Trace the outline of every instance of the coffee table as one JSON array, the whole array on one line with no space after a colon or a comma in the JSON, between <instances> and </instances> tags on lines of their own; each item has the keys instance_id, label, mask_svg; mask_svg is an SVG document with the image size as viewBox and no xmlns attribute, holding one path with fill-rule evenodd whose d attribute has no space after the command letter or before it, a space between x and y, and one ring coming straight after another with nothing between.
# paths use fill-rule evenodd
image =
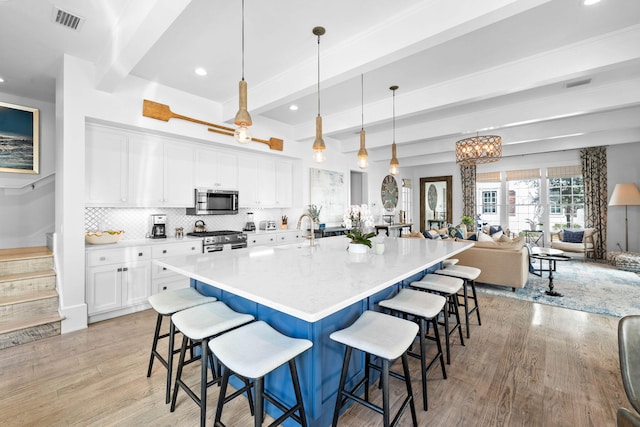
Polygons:
<instances>
[{"instance_id":1,"label":"coffee table","mask_svg":"<svg viewBox=\"0 0 640 427\"><path fill-rule=\"evenodd\" d=\"M543 269L542 262L544 260L548 260L550 256L559 256L564 255L564 252L561 250L551 248L537 247L530 247L530 258L535 258L540 260L539 268L536 269L534 264L532 274L542 277L542 273L550 270L547 269ZM553 262L549 262L549 268L556 272L556 265L554 260Z\"/></svg>"},{"instance_id":2,"label":"coffee table","mask_svg":"<svg viewBox=\"0 0 640 427\"><path fill-rule=\"evenodd\" d=\"M554 290L553 273L556 269L556 261L567 261L571 259L571 257L564 255L562 251L557 250L548 248L537 248L542 250L534 252L532 248L531 254L531 258L534 258L540 260L541 269L539 271L549 271L549 290L545 291L545 294L550 296L557 297L562 297L563 295ZM547 260L549 264L548 267L550 268L543 270L542 267L542 261ZM549 251L560 252L560 253L551 254ZM542 274L540 272L540 277Z\"/></svg>"}]
</instances>

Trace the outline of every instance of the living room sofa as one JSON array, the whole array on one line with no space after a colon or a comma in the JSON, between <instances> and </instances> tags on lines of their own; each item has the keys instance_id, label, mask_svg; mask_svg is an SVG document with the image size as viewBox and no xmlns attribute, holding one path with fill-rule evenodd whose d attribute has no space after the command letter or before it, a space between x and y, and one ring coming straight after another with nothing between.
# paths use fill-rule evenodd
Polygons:
<instances>
[{"instance_id":1,"label":"living room sofa","mask_svg":"<svg viewBox=\"0 0 640 427\"><path fill-rule=\"evenodd\" d=\"M529 255L527 247L514 244L498 242L475 242L474 247L468 249L456 255L455 258L459 260L458 265L469 266L478 268L482 271L480 275L476 280L477 283L485 283L500 286L511 287L514 292L516 288L524 288L528 278L529 272Z\"/></svg>"}]
</instances>

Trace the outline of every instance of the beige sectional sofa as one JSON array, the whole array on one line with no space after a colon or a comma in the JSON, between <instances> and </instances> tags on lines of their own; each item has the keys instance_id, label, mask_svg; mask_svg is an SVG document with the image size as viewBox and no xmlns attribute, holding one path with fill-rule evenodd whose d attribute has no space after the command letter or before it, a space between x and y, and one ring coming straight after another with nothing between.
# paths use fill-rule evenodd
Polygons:
<instances>
[{"instance_id":1,"label":"beige sectional sofa","mask_svg":"<svg viewBox=\"0 0 640 427\"><path fill-rule=\"evenodd\" d=\"M511 287L514 292L516 288L524 288L529 274L529 256L526 246L517 247L520 245L498 242L494 245L489 242L474 242L475 246L454 256L459 260L458 265L475 267L480 269L481 273L475 282L508 287Z\"/></svg>"}]
</instances>

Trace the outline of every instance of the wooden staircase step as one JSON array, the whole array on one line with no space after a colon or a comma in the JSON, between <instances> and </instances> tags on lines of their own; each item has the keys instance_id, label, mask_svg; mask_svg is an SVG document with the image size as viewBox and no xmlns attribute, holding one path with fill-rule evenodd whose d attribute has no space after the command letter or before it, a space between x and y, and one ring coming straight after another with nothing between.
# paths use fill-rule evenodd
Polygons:
<instances>
[{"instance_id":1,"label":"wooden staircase step","mask_svg":"<svg viewBox=\"0 0 640 427\"><path fill-rule=\"evenodd\" d=\"M55 277L56 275L55 271L51 269L47 269L49 270L45 270L33 272L20 273L10 274L0 276L0 283L14 281L27 280L40 278L47 277Z\"/></svg>"},{"instance_id":2,"label":"wooden staircase step","mask_svg":"<svg viewBox=\"0 0 640 427\"><path fill-rule=\"evenodd\" d=\"M60 335L60 323L65 318L56 313L50 315L35 317L18 321L4 323L0 323L0 349L6 348L21 344L26 343L53 336Z\"/></svg>"},{"instance_id":3,"label":"wooden staircase step","mask_svg":"<svg viewBox=\"0 0 640 427\"><path fill-rule=\"evenodd\" d=\"M3 297L0 298L0 307L35 301L52 298L58 297L57 291L53 290L48 290L32 293Z\"/></svg>"},{"instance_id":4,"label":"wooden staircase step","mask_svg":"<svg viewBox=\"0 0 640 427\"><path fill-rule=\"evenodd\" d=\"M59 305L57 292L55 290L51 291L45 291L29 294L0 298L0 325L33 317L39 317L58 312Z\"/></svg>"},{"instance_id":5,"label":"wooden staircase step","mask_svg":"<svg viewBox=\"0 0 640 427\"><path fill-rule=\"evenodd\" d=\"M0 249L0 262L5 261L9 261L29 259L45 257L52 255L52 251L45 246L41 247L16 248L14 249Z\"/></svg>"},{"instance_id":6,"label":"wooden staircase step","mask_svg":"<svg viewBox=\"0 0 640 427\"><path fill-rule=\"evenodd\" d=\"M42 291L52 290L56 290L56 273L52 270L33 272L26 273L12 274L4 276L0 276L0 299L13 296L35 293Z\"/></svg>"}]
</instances>

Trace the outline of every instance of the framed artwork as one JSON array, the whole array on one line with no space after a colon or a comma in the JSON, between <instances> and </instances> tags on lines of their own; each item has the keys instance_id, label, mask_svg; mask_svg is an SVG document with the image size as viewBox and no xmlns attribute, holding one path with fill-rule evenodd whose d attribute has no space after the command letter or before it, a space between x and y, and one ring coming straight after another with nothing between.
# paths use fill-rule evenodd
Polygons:
<instances>
[{"instance_id":1,"label":"framed artwork","mask_svg":"<svg viewBox=\"0 0 640 427\"><path fill-rule=\"evenodd\" d=\"M320 222L341 223L346 209L347 193L343 173L319 169L310 168L310 204L314 204L321 208L320 215Z\"/></svg>"},{"instance_id":2,"label":"framed artwork","mask_svg":"<svg viewBox=\"0 0 640 427\"><path fill-rule=\"evenodd\" d=\"M35 174L39 173L39 110L34 108L26 107L0 102L0 172L22 173Z\"/></svg>"}]
</instances>

